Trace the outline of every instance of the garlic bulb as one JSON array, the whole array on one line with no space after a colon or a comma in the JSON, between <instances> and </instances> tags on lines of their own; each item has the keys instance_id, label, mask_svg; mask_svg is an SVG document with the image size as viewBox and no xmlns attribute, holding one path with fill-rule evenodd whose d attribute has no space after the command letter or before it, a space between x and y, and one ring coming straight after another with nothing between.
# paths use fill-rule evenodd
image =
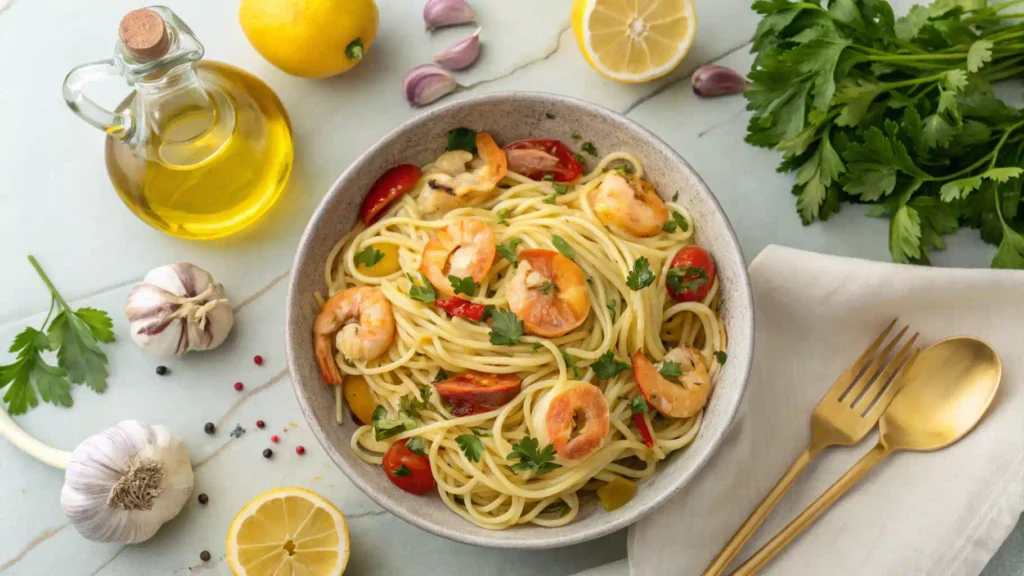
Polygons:
<instances>
[{"instance_id":1,"label":"garlic bulb","mask_svg":"<svg viewBox=\"0 0 1024 576\"><path fill-rule=\"evenodd\" d=\"M181 263L155 268L130 292L124 311L130 323L130 334L135 343L150 354L162 357L179 356L193 350L206 350L216 348L225 340L233 325L233 311L224 295L223 286L215 283L208 272L192 264Z\"/></svg>"},{"instance_id":2,"label":"garlic bulb","mask_svg":"<svg viewBox=\"0 0 1024 576\"><path fill-rule=\"evenodd\" d=\"M152 426L133 420L120 423L84 441L72 453L67 468L61 498L62 509L78 532L90 540L104 542L138 543L151 538L165 522L175 517L187 502L195 484L187 447L164 426Z\"/></svg>"}]
</instances>

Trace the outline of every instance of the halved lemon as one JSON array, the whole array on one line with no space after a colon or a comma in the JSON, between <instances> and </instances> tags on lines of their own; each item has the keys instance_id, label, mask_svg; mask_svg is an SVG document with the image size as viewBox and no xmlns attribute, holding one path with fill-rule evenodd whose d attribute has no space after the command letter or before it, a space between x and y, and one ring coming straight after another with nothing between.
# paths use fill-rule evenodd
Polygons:
<instances>
[{"instance_id":1,"label":"halved lemon","mask_svg":"<svg viewBox=\"0 0 1024 576\"><path fill-rule=\"evenodd\" d=\"M575 0L572 12L572 25L580 49L588 63L601 74L613 80L630 83L644 82L658 78L672 71L686 56L694 40L696 28L696 17L693 0Z\"/></svg>"},{"instance_id":2,"label":"halved lemon","mask_svg":"<svg viewBox=\"0 0 1024 576\"><path fill-rule=\"evenodd\" d=\"M344 571L350 555L349 537L344 516L333 504L314 492L298 487L285 487L261 494L248 503L234 518L227 536L227 559L235 576L293 576L340 576Z\"/></svg>"}]
</instances>

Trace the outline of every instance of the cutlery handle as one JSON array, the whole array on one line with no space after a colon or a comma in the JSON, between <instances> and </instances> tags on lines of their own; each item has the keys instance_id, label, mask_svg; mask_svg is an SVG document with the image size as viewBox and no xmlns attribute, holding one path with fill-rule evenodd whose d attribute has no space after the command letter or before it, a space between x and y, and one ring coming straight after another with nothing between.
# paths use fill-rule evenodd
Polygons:
<instances>
[{"instance_id":1,"label":"cutlery handle","mask_svg":"<svg viewBox=\"0 0 1024 576\"><path fill-rule=\"evenodd\" d=\"M815 521L857 481L891 452L886 446L879 442L825 492L779 533L734 572L730 576L749 576L754 574L780 552L806 528Z\"/></svg>"},{"instance_id":2,"label":"cutlery handle","mask_svg":"<svg viewBox=\"0 0 1024 576\"><path fill-rule=\"evenodd\" d=\"M720 576L746 543L757 530L800 474L817 454L819 450L808 448L795 460L744 523L736 532L715 559L705 570L704 576Z\"/></svg>"}]
</instances>

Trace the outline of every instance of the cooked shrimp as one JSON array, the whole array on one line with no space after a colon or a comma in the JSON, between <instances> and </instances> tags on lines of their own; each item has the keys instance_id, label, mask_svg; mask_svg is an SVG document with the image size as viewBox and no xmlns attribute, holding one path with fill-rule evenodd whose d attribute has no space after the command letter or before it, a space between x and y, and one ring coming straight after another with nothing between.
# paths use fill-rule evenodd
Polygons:
<instances>
[{"instance_id":1,"label":"cooked shrimp","mask_svg":"<svg viewBox=\"0 0 1024 576\"><path fill-rule=\"evenodd\" d=\"M425 215L442 215L454 208L474 204L489 197L508 170L507 158L504 151L498 147L491 136L486 133L478 133L475 140L479 158L474 160L473 155L465 151L451 151L441 155L436 161L425 170L418 198L418 204Z\"/></svg>"},{"instance_id":2,"label":"cooked shrimp","mask_svg":"<svg viewBox=\"0 0 1024 576\"><path fill-rule=\"evenodd\" d=\"M424 273L435 288L450 296L456 294L447 276L452 275L459 278L472 277L475 282L480 283L492 266L496 251L496 243L493 233L483 221L469 218L464 218L450 224L434 233L425 246L422 254L420 270Z\"/></svg>"},{"instance_id":3,"label":"cooked shrimp","mask_svg":"<svg viewBox=\"0 0 1024 576\"><path fill-rule=\"evenodd\" d=\"M515 274L506 287L506 295L510 308L523 323L528 333L548 338L562 336L582 324L589 314L590 304L586 289L586 275L574 262L556 251L539 249L530 249L519 252L519 265Z\"/></svg>"},{"instance_id":4,"label":"cooked shrimp","mask_svg":"<svg viewBox=\"0 0 1024 576\"><path fill-rule=\"evenodd\" d=\"M617 171L606 172L596 191L593 206L598 218L606 225L618 227L635 236L646 237L657 235L670 217L669 212L654 187L649 183L632 175L624 176Z\"/></svg>"},{"instance_id":5,"label":"cooked shrimp","mask_svg":"<svg viewBox=\"0 0 1024 576\"><path fill-rule=\"evenodd\" d=\"M392 345L395 329L395 320L391 304L377 287L353 287L338 293L326 302L314 323L314 341L316 358L323 380L328 384L342 384L342 376L337 366L332 345L332 339L345 357L354 360L372 360L381 356Z\"/></svg>"},{"instance_id":6,"label":"cooked shrimp","mask_svg":"<svg viewBox=\"0 0 1024 576\"><path fill-rule=\"evenodd\" d=\"M577 381L569 382L566 387L552 389L543 396L533 409L534 429L537 434L540 445L553 444L558 456L566 460L580 460L596 452L602 445L608 435L610 425L609 408L601 390L592 384Z\"/></svg>"},{"instance_id":7,"label":"cooked shrimp","mask_svg":"<svg viewBox=\"0 0 1024 576\"><path fill-rule=\"evenodd\" d=\"M677 347L666 354L665 361L678 362L683 370L678 383L672 382L663 377L655 365L639 350L632 356L632 364L634 379L647 402L659 412L669 417L686 418L694 416L706 405L711 392L711 380L706 366L699 350L691 347Z\"/></svg>"}]
</instances>

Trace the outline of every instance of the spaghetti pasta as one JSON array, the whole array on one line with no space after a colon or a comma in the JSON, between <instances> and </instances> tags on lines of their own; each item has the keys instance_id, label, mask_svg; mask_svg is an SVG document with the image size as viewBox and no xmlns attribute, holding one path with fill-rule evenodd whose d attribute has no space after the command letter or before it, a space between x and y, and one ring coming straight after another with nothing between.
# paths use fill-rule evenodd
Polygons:
<instances>
[{"instance_id":1,"label":"spaghetti pasta","mask_svg":"<svg viewBox=\"0 0 1024 576\"><path fill-rule=\"evenodd\" d=\"M335 356L339 369L346 377L363 377L377 401L391 415L418 404L411 426L388 438L377 440L372 423L364 422L351 437L351 448L366 463L379 464L393 441L422 437L440 498L450 509L472 523L488 529L502 529L525 523L556 527L573 521L580 509L579 493L620 477L637 481L654 475L659 461L692 442L701 424L701 411L688 418L666 418L650 410L640 415L653 437L653 446L647 446L634 418L634 398L642 397L632 372L623 364L611 378L600 380L593 366L603 355L626 361L639 349L658 363L677 345L697 348L712 380L720 366L715 353L726 349L726 334L719 318L717 277L700 301L675 302L665 287L675 253L694 241L694 223L684 205L669 201L666 208L678 214L676 225L650 237L637 237L599 218L594 199L606 173L619 171L643 178L643 163L627 152L616 152L601 159L594 170L565 185L548 180L534 180L510 171L490 193L475 195L437 216L424 209L423 196L430 191L423 177L411 193L396 199L382 219L368 226L358 225L333 246L324 270L328 297L353 286L376 286L391 304L394 317L394 342L381 357L367 361ZM455 316L410 295L413 286L427 286L419 274L423 249L435 232L464 218L484 222L499 245L531 249L571 250L571 260L584 273L589 308L585 321L563 335L546 338L526 333L514 344L492 344L488 323ZM579 380L598 386L607 405L609 428L598 449L577 460L556 459L558 467L542 474L513 470L513 445L527 438L545 437L536 410L545 394ZM519 375L522 387L512 400L494 410L458 416L429 385L443 376L470 372ZM481 280L471 302L498 310L509 306L509 287L516 270L513 261L497 257ZM368 276L355 258L362 250L389 244L398 248L399 272L382 277ZM640 258L645 258L657 280L637 291L626 281ZM483 453L468 453L459 445L468 434L479 440Z\"/></svg>"}]
</instances>

